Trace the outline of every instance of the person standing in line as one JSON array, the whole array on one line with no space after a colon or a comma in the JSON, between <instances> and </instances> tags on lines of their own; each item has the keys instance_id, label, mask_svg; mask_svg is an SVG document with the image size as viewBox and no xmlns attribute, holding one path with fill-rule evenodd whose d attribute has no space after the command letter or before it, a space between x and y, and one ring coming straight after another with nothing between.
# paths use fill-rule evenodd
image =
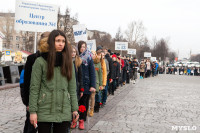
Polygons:
<instances>
[{"instance_id":1,"label":"person standing in line","mask_svg":"<svg viewBox=\"0 0 200 133\"><path fill-rule=\"evenodd\" d=\"M130 74L131 68L130 67L131 63L130 65L130 59L128 55L126 57L127 71L126 76L127 74L126 79L126 83L129 84L130 82Z\"/></svg>"},{"instance_id":2,"label":"person standing in line","mask_svg":"<svg viewBox=\"0 0 200 133\"><path fill-rule=\"evenodd\" d=\"M159 66L156 60L155 62L155 67L156 65L155 70L155 75L154 73L155 77L158 73L158 68Z\"/></svg>"},{"instance_id":3,"label":"person standing in line","mask_svg":"<svg viewBox=\"0 0 200 133\"><path fill-rule=\"evenodd\" d=\"M123 73L122 79L123 81L123 85L127 84L126 83L126 80L128 68L126 58L126 57L125 55L123 59L124 61L124 66L122 71Z\"/></svg>"},{"instance_id":4,"label":"person standing in line","mask_svg":"<svg viewBox=\"0 0 200 133\"><path fill-rule=\"evenodd\" d=\"M78 50L74 45L70 46L72 47L72 57L73 65L75 70L76 80L76 89L78 102L83 95L84 88L83 88L82 73L82 65L81 67L82 61L79 55ZM73 119L71 125L72 130L74 128L76 128L77 124L77 119Z\"/></svg>"},{"instance_id":5,"label":"person standing in line","mask_svg":"<svg viewBox=\"0 0 200 133\"><path fill-rule=\"evenodd\" d=\"M140 79L143 79L144 78L145 68L145 64L143 60L142 59L140 66Z\"/></svg>"},{"instance_id":6,"label":"person standing in line","mask_svg":"<svg viewBox=\"0 0 200 133\"><path fill-rule=\"evenodd\" d=\"M98 46L96 52L97 53L97 57L101 57L100 61L101 60L102 75L102 86L103 90L100 90L99 96L100 102L99 100L100 107L103 107L102 99L105 87L107 83L107 65L109 64L106 64L106 60L105 60L103 48L100 46Z\"/></svg>"},{"instance_id":7,"label":"person standing in line","mask_svg":"<svg viewBox=\"0 0 200 133\"><path fill-rule=\"evenodd\" d=\"M131 57L129 61L130 69L130 80L132 84L133 81L133 58Z\"/></svg>"},{"instance_id":8,"label":"person standing in line","mask_svg":"<svg viewBox=\"0 0 200 133\"><path fill-rule=\"evenodd\" d=\"M112 89L110 90L110 94L114 95L114 91L116 90L116 79L120 78L119 77L120 64L117 62L117 57L114 53L112 56L113 61L112 68L113 72L111 76L113 80L112 85Z\"/></svg>"},{"instance_id":9,"label":"person standing in line","mask_svg":"<svg viewBox=\"0 0 200 133\"><path fill-rule=\"evenodd\" d=\"M43 34L42 32L38 45L38 51L36 53L32 54L27 57L27 60L25 64L24 71L24 86L25 87L21 88L21 96L23 104L26 106L26 117L25 124L24 128L23 133L36 133L37 131L34 127L30 122L30 118L29 105L29 101L30 85L31 75L32 71L32 67L36 59L40 56L40 52L45 50L48 45L47 43L48 37L50 33L51 32L44 32Z\"/></svg>"},{"instance_id":10,"label":"person standing in line","mask_svg":"<svg viewBox=\"0 0 200 133\"><path fill-rule=\"evenodd\" d=\"M30 94L29 101L30 120L31 124L38 128L38 133L50 133L53 125L53 133L66 133L70 127L72 118L72 115L78 118L78 106L76 90L76 84L75 73L72 61L71 48L67 40L65 35L62 31L58 30L53 30L50 34L47 42L49 47L46 50L48 51L45 53L41 53L41 57L37 58L33 66L31 77Z\"/></svg>"},{"instance_id":11,"label":"person standing in line","mask_svg":"<svg viewBox=\"0 0 200 133\"><path fill-rule=\"evenodd\" d=\"M147 73L147 77L150 77L151 69L151 64L149 59L147 59L146 65Z\"/></svg>"},{"instance_id":12,"label":"person standing in line","mask_svg":"<svg viewBox=\"0 0 200 133\"><path fill-rule=\"evenodd\" d=\"M111 50L108 50L106 49L104 50L106 55L105 56L106 60L107 59L109 63L109 74L107 75L108 89L108 93L109 95L112 89L112 84L113 80L111 75L112 75L113 72L112 67L113 61L111 57L110 57L112 53L111 54Z\"/></svg>"},{"instance_id":13,"label":"person standing in line","mask_svg":"<svg viewBox=\"0 0 200 133\"><path fill-rule=\"evenodd\" d=\"M78 49L80 56L82 60L82 76L84 89L83 96L80 98L79 103L79 109L84 111L80 113L79 124L79 129L83 130L85 129L84 122L85 121L86 121L87 114L89 105L89 101L91 93L97 92L96 91L96 82L95 71L94 64L91 53L88 49L87 51L87 46L86 42L82 41L79 41L78 44Z\"/></svg>"},{"instance_id":14,"label":"person standing in line","mask_svg":"<svg viewBox=\"0 0 200 133\"><path fill-rule=\"evenodd\" d=\"M105 89L103 89L102 93L103 91L102 98L102 103L104 107L106 104L107 98L107 94L109 90L109 88L111 81L108 79L111 79L111 73L112 73L111 69L112 59L111 59L107 50L108 49L104 49L102 54L104 55L105 53L105 57L103 56L105 58L107 71L107 79Z\"/></svg>"},{"instance_id":15,"label":"person standing in line","mask_svg":"<svg viewBox=\"0 0 200 133\"><path fill-rule=\"evenodd\" d=\"M119 77L118 82L119 85L117 86L121 85L122 88L123 84L123 71L124 65L124 61L121 57L120 53L117 53L116 55L120 65L120 73Z\"/></svg>"},{"instance_id":16,"label":"person standing in line","mask_svg":"<svg viewBox=\"0 0 200 133\"><path fill-rule=\"evenodd\" d=\"M95 68L96 84L96 93L94 95L94 99L91 99L91 102L90 106L92 110L90 110L90 116L93 116L93 111L95 112L99 112L101 97L101 91L103 90L102 83L103 85L102 78L103 80L102 75L102 69L101 64L102 58L101 54L96 54L95 50L93 53L92 51L93 55L94 56L92 56ZM95 102L95 106L94 104Z\"/></svg>"},{"instance_id":17,"label":"person standing in line","mask_svg":"<svg viewBox=\"0 0 200 133\"><path fill-rule=\"evenodd\" d=\"M135 84L136 83L138 70L139 64L136 58L134 57L132 64L134 65L132 65L133 67L133 84Z\"/></svg>"}]
</instances>

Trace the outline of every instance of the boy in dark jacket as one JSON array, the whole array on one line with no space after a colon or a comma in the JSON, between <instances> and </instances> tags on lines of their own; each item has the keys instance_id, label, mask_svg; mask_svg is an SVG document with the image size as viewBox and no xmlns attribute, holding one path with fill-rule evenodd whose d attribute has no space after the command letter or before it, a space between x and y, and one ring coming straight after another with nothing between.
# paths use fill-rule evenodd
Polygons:
<instances>
[{"instance_id":1,"label":"boy in dark jacket","mask_svg":"<svg viewBox=\"0 0 200 133\"><path fill-rule=\"evenodd\" d=\"M111 76L113 80L112 85L112 89L110 91L112 92L110 92L113 96L114 94L115 89L116 91L116 79L120 78L119 77L120 72L119 74L120 69L120 65L117 61L117 57L114 53L112 56L113 63L112 66L112 70L113 72Z\"/></svg>"},{"instance_id":2,"label":"boy in dark jacket","mask_svg":"<svg viewBox=\"0 0 200 133\"><path fill-rule=\"evenodd\" d=\"M139 68L139 63L138 63L136 58L134 58L132 63L133 75L133 84L135 84L137 77L137 72L138 74L137 70L138 66Z\"/></svg>"},{"instance_id":3,"label":"boy in dark jacket","mask_svg":"<svg viewBox=\"0 0 200 133\"><path fill-rule=\"evenodd\" d=\"M44 32L41 36L41 38L39 42L39 47L39 51L38 50L37 52L33 54L28 56L27 59L24 70L24 86L25 87L21 88L21 93L22 101L26 107L26 118L25 122L24 131L23 133L35 133L38 131L36 130L35 130L34 126L30 123L30 119L29 116L30 118L29 107L29 98L30 84L32 69L33 64L34 64L36 59L40 56L40 52L39 52L40 50L41 51L48 46L47 41L48 37L50 32Z\"/></svg>"}]
</instances>

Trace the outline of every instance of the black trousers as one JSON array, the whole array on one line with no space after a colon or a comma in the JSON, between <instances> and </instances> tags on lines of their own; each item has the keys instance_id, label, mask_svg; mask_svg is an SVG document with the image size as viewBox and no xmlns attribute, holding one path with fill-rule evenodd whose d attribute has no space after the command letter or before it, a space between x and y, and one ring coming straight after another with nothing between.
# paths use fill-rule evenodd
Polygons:
<instances>
[{"instance_id":1,"label":"black trousers","mask_svg":"<svg viewBox=\"0 0 200 133\"><path fill-rule=\"evenodd\" d=\"M126 83L130 83L130 73L126 73Z\"/></svg>"},{"instance_id":2,"label":"black trousers","mask_svg":"<svg viewBox=\"0 0 200 133\"><path fill-rule=\"evenodd\" d=\"M50 122L38 122L38 133L51 133L52 127L53 125L53 133L68 133L68 129L70 128L71 123L67 121L61 123L57 123L53 122L54 123Z\"/></svg>"},{"instance_id":3,"label":"black trousers","mask_svg":"<svg viewBox=\"0 0 200 133\"><path fill-rule=\"evenodd\" d=\"M30 115L29 111L26 111L26 117L24 129L23 133L36 133L37 131L34 127L30 122Z\"/></svg>"},{"instance_id":4,"label":"black trousers","mask_svg":"<svg viewBox=\"0 0 200 133\"><path fill-rule=\"evenodd\" d=\"M123 77L122 75L123 82L126 82L126 78L127 74L126 76L127 72L126 70L123 70Z\"/></svg>"},{"instance_id":5,"label":"black trousers","mask_svg":"<svg viewBox=\"0 0 200 133\"><path fill-rule=\"evenodd\" d=\"M82 105L84 105L86 107L86 111L82 113L80 113L80 115L79 119L82 120L86 121L87 113L89 105L89 102L90 94L82 94L84 95L80 98L79 102L79 106Z\"/></svg>"}]
</instances>

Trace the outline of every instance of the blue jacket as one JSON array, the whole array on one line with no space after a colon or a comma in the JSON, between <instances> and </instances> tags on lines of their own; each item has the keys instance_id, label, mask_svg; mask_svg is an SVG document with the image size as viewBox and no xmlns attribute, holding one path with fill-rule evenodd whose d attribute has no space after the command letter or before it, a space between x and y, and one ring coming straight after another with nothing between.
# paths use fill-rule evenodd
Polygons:
<instances>
[{"instance_id":1,"label":"blue jacket","mask_svg":"<svg viewBox=\"0 0 200 133\"><path fill-rule=\"evenodd\" d=\"M87 94L91 94L90 90L89 92L90 88L91 87L97 88L96 87L96 81L95 72L94 63L90 55L87 56L87 54L86 56L84 52L82 55L79 56L81 57L83 61L81 67L82 65L82 81L83 79L84 92L82 93ZM84 58L86 57L87 59L85 60ZM90 53L85 53L88 54Z\"/></svg>"},{"instance_id":2,"label":"blue jacket","mask_svg":"<svg viewBox=\"0 0 200 133\"><path fill-rule=\"evenodd\" d=\"M24 82L24 68L21 72L20 77L20 84L23 84Z\"/></svg>"},{"instance_id":3,"label":"blue jacket","mask_svg":"<svg viewBox=\"0 0 200 133\"><path fill-rule=\"evenodd\" d=\"M154 63L156 64L156 71L158 68L158 63Z\"/></svg>"}]
</instances>

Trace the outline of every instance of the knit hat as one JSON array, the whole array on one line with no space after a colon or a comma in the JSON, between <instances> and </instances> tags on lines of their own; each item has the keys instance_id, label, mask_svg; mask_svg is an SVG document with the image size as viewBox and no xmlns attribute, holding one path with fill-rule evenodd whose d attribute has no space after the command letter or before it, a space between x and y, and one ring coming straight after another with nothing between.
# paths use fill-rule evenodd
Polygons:
<instances>
[{"instance_id":1,"label":"knit hat","mask_svg":"<svg viewBox=\"0 0 200 133\"><path fill-rule=\"evenodd\" d=\"M111 50L109 48L108 52L111 54Z\"/></svg>"},{"instance_id":2,"label":"knit hat","mask_svg":"<svg viewBox=\"0 0 200 133\"><path fill-rule=\"evenodd\" d=\"M104 49L101 47L103 46L97 46L97 47L96 51Z\"/></svg>"},{"instance_id":3,"label":"knit hat","mask_svg":"<svg viewBox=\"0 0 200 133\"><path fill-rule=\"evenodd\" d=\"M120 56L120 53L115 54L118 56Z\"/></svg>"},{"instance_id":4,"label":"knit hat","mask_svg":"<svg viewBox=\"0 0 200 133\"><path fill-rule=\"evenodd\" d=\"M114 57L117 58L117 57L114 53L112 56L113 59Z\"/></svg>"}]
</instances>

